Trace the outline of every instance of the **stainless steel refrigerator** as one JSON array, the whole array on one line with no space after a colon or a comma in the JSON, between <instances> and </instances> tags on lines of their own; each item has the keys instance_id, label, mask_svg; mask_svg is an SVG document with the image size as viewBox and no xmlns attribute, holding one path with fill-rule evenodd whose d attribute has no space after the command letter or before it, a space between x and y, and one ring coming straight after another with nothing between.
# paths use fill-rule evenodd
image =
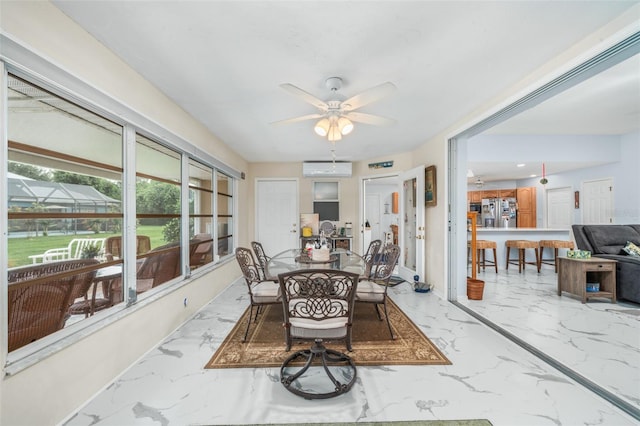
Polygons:
<instances>
[{"instance_id":1,"label":"stainless steel refrigerator","mask_svg":"<svg viewBox=\"0 0 640 426\"><path fill-rule=\"evenodd\" d=\"M517 206L515 198L492 198L490 199L482 199L482 226L486 227L509 228L513 228L517 227Z\"/></svg>"}]
</instances>

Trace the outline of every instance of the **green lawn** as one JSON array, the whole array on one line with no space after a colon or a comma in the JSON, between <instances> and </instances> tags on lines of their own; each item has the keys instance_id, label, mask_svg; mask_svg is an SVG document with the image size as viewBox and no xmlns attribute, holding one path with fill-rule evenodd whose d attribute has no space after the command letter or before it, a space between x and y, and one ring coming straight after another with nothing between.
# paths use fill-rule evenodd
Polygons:
<instances>
[{"instance_id":1,"label":"green lawn","mask_svg":"<svg viewBox=\"0 0 640 426\"><path fill-rule=\"evenodd\" d=\"M53 248L66 247L73 238L105 238L118 234L104 233L97 234L90 233L74 235L75 234L42 236L25 238L8 238L8 251L9 255L8 264L9 268L26 265L32 263L28 256L32 255L41 254L47 250ZM146 235L150 237L151 241L151 247L154 248L165 244L162 232L162 226L137 226L137 233L140 235Z\"/></svg>"}]
</instances>

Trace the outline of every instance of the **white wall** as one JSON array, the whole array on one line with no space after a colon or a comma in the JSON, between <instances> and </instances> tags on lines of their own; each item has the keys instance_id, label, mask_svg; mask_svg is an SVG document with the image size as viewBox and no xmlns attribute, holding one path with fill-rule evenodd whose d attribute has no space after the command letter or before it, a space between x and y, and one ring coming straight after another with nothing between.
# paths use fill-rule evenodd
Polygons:
<instances>
[{"instance_id":1,"label":"white wall","mask_svg":"<svg viewBox=\"0 0 640 426\"><path fill-rule=\"evenodd\" d=\"M608 164L561 173L547 175L548 182L545 189L539 182L539 177L516 181L518 187L537 186L537 227L544 227L545 202L545 190L564 187L570 187L575 191L581 191L582 182L599 179L612 178L614 185L614 222L619 224L640 223L640 188L637 184L638 164L640 164L640 131L628 135L599 137L587 136L582 137L586 143L580 143L580 138L573 137L572 140L578 138L573 142L563 142L561 137L554 137L554 145L561 151L569 154L573 153L574 161L590 161L600 158L606 159L605 161L616 160ZM582 214L581 209L574 209L574 223L578 224L582 223ZM598 144L594 145L588 141L598 139Z\"/></svg>"},{"instance_id":2,"label":"white wall","mask_svg":"<svg viewBox=\"0 0 640 426\"><path fill-rule=\"evenodd\" d=\"M361 192L359 186L360 178L393 173L399 173L412 167L412 157L410 153L397 153L378 159L372 159L353 163L353 173L351 178L340 178L322 179L306 178L302 176L302 163L251 163L246 182L250 182L248 195L245 200L247 204L245 208L250 225L250 238L255 238L255 228L252 223L255 223L255 198L254 183L256 178L299 178L299 209L301 213L313 212L312 183L317 180L325 180L340 181L340 223L353 222L353 250L357 252L362 246L363 232L363 224L360 215ZM368 163L380 161L393 161L394 165L390 168L372 170L368 168Z\"/></svg>"},{"instance_id":3,"label":"white wall","mask_svg":"<svg viewBox=\"0 0 640 426\"><path fill-rule=\"evenodd\" d=\"M607 135L504 135L482 134L469 139L467 150L468 154L468 161L479 162L502 162L509 165L519 162L538 162L581 162L588 163L592 161L605 162L615 162L620 161L620 137Z\"/></svg>"}]
</instances>

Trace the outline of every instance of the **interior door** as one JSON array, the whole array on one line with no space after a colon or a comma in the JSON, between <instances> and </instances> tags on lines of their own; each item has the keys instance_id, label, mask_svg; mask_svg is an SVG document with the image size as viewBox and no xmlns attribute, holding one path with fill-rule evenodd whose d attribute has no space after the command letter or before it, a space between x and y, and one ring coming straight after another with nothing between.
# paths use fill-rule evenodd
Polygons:
<instances>
[{"instance_id":1,"label":"interior door","mask_svg":"<svg viewBox=\"0 0 640 426\"><path fill-rule=\"evenodd\" d=\"M554 229L569 229L573 222L573 216L574 206L572 189L569 187L560 188L550 189L546 191L547 199L547 227Z\"/></svg>"},{"instance_id":2,"label":"interior door","mask_svg":"<svg viewBox=\"0 0 640 426\"><path fill-rule=\"evenodd\" d=\"M270 180L260 180L256 180L256 210L255 214L256 220L256 240L261 242L267 255L272 256L285 250L300 247L299 239L298 182L294 179Z\"/></svg>"},{"instance_id":3,"label":"interior door","mask_svg":"<svg viewBox=\"0 0 640 426\"><path fill-rule=\"evenodd\" d=\"M613 179L602 179L600 180L587 181L583 183L582 210L583 217L582 224L608 224L613 223Z\"/></svg>"},{"instance_id":4,"label":"interior door","mask_svg":"<svg viewBox=\"0 0 640 426\"><path fill-rule=\"evenodd\" d=\"M401 250L399 265L399 275L409 282L413 281L414 275L418 275L424 281L425 243L425 197L424 166L420 166L401 175L400 202L400 212L399 243Z\"/></svg>"}]
</instances>

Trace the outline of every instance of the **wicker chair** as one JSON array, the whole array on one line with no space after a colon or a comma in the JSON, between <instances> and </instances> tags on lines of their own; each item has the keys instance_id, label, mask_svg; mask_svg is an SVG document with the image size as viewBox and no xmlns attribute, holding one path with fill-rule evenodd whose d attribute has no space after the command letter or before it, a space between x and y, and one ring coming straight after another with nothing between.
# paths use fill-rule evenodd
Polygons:
<instances>
[{"instance_id":1,"label":"wicker chair","mask_svg":"<svg viewBox=\"0 0 640 426\"><path fill-rule=\"evenodd\" d=\"M122 258L122 236L113 236L107 238L105 242L105 256L107 260L114 260L114 258ZM147 253L151 248L150 236L141 235L136 235L136 255Z\"/></svg>"},{"instance_id":2,"label":"wicker chair","mask_svg":"<svg viewBox=\"0 0 640 426\"><path fill-rule=\"evenodd\" d=\"M248 292L250 296L250 310L243 342L246 340L253 315L253 309L256 308L254 320L256 322L262 306L267 305L280 303L280 289L278 284L269 280L262 280L260 272L250 248L238 247L235 252L236 259L242 271L246 283L248 287Z\"/></svg>"},{"instance_id":3,"label":"wicker chair","mask_svg":"<svg viewBox=\"0 0 640 426\"><path fill-rule=\"evenodd\" d=\"M209 263L213 260L213 238L210 234L203 233L195 235L191 240L190 245L189 264L190 268L194 269Z\"/></svg>"},{"instance_id":4,"label":"wicker chair","mask_svg":"<svg viewBox=\"0 0 640 426\"><path fill-rule=\"evenodd\" d=\"M34 265L9 271L8 278L8 350L12 351L63 328L68 317L68 310L76 298L84 297L93 281L98 261L94 259L75 259L64 261Z\"/></svg>"},{"instance_id":5,"label":"wicker chair","mask_svg":"<svg viewBox=\"0 0 640 426\"><path fill-rule=\"evenodd\" d=\"M391 338L395 339L388 314L387 305L387 298L388 284L400 254L400 248L396 245L388 244L383 249L380 256L380 261L374 265L370 280L359 281L356 294L356 302L366 303L370 303L374 304L379 320L382 320L379 308L379 305L383 305L385 315Z\"/></svg>"},{"instance_id":6,"label":"wicker chair","mask_svg":"<svg viewBox=\"0 0 640 426\"><path fill-rule=\"evenodd\" d=\"M136 290L137 294L147 291L172 279L181 275L180 248L179 243L171 243L164 246L158 247L148 252L142 263L138 269L136 277Z\"/></svg>"},{"instance_id":7,"label":"wicker chair","mask_svg":"<svg viewBox=\"0 0 640 426\"><path fill-rule=\"evenodd\" d=\"M351 340L355 291L358 284L359 275L354 273L336 270L318 269L308 269L279 274L280 290L284 316L286 350L289 351L294 340L344 340L348 351L352 350Z\"/></svg>"}]
</instances>

